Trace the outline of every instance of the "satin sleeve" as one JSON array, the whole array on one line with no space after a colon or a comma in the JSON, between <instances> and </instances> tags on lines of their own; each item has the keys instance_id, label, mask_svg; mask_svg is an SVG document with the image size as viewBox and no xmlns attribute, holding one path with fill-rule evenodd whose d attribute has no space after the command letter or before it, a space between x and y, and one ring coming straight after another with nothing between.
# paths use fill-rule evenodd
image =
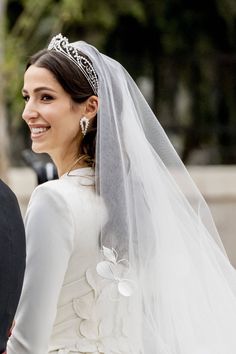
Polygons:
<instances>
[{"instance_id":1,"label":"satin sleeve","mask_svg":"<svg viewBox=\"0 0 236 354\"><path fill-rule=\"evenodd\" d=\"M25 278L21 298L17 312L16 320L16 324L11 337L8 342L7 350L7 354L44 354L48 353L49 340L56 314L58 300L63 281L73 247L73 236L74 232L73 221L69 208L60 193L50 190L46 184L37 187L32 196L27 212L25 222L26 229L27 255Z\"/></svg>"}]
</instances>

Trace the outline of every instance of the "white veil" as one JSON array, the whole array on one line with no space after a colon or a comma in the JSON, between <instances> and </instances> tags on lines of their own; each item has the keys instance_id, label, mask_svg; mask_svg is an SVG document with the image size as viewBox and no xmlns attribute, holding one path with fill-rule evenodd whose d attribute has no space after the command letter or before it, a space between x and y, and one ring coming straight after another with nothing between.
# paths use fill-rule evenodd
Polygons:
<instances>
[{"instance_id":1,"label":"white veil","mask_svg":"<svg viewBox=\"0 0 236 354\"><path fill-rule=\"evenodd\" d=\"M108 211L108 220L101 230L101 243L107 256L114 263L119 259L126 259L131 269L126 277L117 279L121 288L135 309L134 324L138 329L139 337L137 354L236 354L236 272L230 264L206 203L193 182L162 128L135 83L123 67L117 62L102 54L95 48L84 42L77 42L72 44L90 58L98 75L99 85L99 102L96 162L96 181L97 191L104 200Z\"/></svg>"}]
</instances>

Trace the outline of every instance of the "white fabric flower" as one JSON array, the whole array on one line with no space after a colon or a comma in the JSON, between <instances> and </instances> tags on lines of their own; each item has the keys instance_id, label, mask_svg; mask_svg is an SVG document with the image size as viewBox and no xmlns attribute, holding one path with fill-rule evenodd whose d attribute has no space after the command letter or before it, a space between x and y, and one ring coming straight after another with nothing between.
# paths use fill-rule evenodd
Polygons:
<instances>
[{"instance_id":1,"label":"white fabric flower","mask_svg":"<svg viewBox=\"0 0 236 354\"><path fill-rule=\"evenodd\" d=\"M128 260L124 259L118 260L118 255L115 249L110 249L103 246L103 253L105 260L98 263L96 267L97 273L102 277L109 280L113 281L117 285L117 289L120 294L127 297L132 295L134 291L135 285L132 280L125 277L128 274L130 266Z\"/></svg>"}]
</instances>

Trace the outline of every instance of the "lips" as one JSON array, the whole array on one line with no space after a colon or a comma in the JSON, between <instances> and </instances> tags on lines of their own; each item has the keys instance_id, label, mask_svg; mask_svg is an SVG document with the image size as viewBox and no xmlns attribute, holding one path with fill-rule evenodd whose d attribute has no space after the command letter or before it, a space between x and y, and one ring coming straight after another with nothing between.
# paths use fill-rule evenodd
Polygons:
<instances>
[{"instance_id":1,"label":"lips","mask_svg":"<svg viewBox=\"0 0 236 354\"><path fill-rule=\"evenodd\" d=\"M31 138L36 138L40 137L46 133L50 128L50 126L30 126L31 134Z\"/></svg>"}]
</instances>

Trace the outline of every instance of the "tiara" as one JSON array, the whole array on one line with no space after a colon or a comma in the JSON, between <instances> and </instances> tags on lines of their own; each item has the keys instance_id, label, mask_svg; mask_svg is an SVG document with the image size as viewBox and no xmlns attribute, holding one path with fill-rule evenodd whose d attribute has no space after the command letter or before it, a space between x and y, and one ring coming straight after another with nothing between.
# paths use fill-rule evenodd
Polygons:
<instances>
[{"instance_id":1,"label":"tiara","mask_svg":"<svg viewBox=\"0 0 236 354\"><path fill-rule=\"evenodd\" d=\"M76 65L77 65L87 80L91 87L93 91L97 96L98 93L98 77L96 72L91 63L86 57L82 56L79 52L73 45L69 44L69 42L67 38L62 36L62 34L60 33L52 38L52 39L48 46L48 50L54 50L61 53L74 63Z\"/></svg>"}]
</instances>

